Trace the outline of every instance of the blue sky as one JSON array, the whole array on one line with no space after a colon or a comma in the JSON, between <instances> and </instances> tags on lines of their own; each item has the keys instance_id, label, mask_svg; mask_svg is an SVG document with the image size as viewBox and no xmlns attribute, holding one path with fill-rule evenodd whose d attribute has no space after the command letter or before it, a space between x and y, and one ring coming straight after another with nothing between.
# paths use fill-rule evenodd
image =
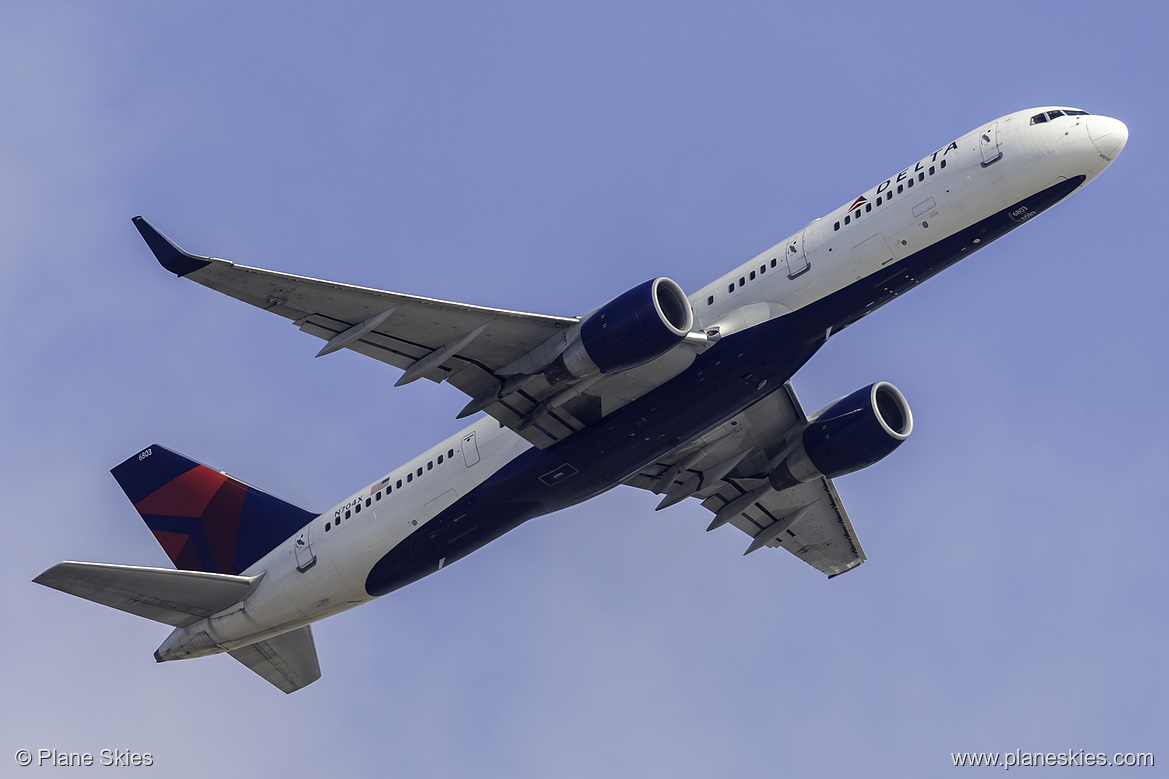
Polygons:
<instances>
[{"instance_id":1,"label":"blue sky","mask_svg":"<svg viewBox=\"0 0 1169 779\"><path fill-rule=\"evenodd\" d=\"M168 4L8 4L0 40L0 301L9 323L0 336L0 423L8 553L0 590L6 620L0 762L20 748L150 751L160 775L308 773L504 777L938 775L956 751L1150 751L1169 761L1165 501L1169 446L1163 330L1165 222L1156 195L1166 179L1164 9L1149 3L824 4L628 2L559 8L546 4ZM151 655L168 628L30 584L35 574L64 558L160 566L168 562L107 471L131 453L158 441L297 503L320 511L458 428L459 392L423 381L395 390L396 370L351 353L313 360L320 344L279 319L174 278L156 266L129 220L140 212L188 249L247 264L412 293L551 314L581 314L647 278L667 274L692 291L975 125L1015 109L1063 103L1124 119L1132 135L1120 160L1082 193L832 340L793 382L811 409L876 379L896 383L915 410L915 435L887 461L837 482L870 561L832 582L780 551L740 557L746 539L729 529L704 534L709 518L696 503L654 513L655 498L626 488L527 525L436 576L315 627L324 678L286 697L227 656L156 666Z\"/></svg>"}]
</instances>

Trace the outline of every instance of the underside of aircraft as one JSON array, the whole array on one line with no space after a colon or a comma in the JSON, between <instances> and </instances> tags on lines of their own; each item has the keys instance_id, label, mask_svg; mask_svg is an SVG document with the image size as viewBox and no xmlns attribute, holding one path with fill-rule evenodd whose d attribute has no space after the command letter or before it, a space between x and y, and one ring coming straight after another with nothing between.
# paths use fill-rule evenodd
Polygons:
<instances>
[{"instance_id":1,"label":"underside of aircraft","mask_svg":"<svg viewBox=\"0 0 1169 779\"><path fill-rule=\"evenodd\" d=\"M708 531L730 525L749 536L745 554L767 547L786 551L832 578L863 564L865 555L833 480L877 462L909 438L915 421L906 399L891 383L877 380L808 415L789 380L836 333L1076 192L1111 164L1128 139L1123 122L1072 108L1044 107L1008 114L962 135L690 295L668 277L650 278L582 317L547 316L439 300L280 273L186 252L140 216L133 221L160 265L176 275L278 315L325 342L318 356L348 349L400 369L399 385L423 379L451 384L469 397L457 417L476 417L472 424L320 514L302 509L155 443L114 468L112 473L177 568L171 569L64 561L36 577L39 583L174 627L155 655L159 662L227 652L287 693L321 676L310 624L433 574L525 522L627 484L660 495L659 510L693 498L712 513Z\"/></svg>"}]
</instances>

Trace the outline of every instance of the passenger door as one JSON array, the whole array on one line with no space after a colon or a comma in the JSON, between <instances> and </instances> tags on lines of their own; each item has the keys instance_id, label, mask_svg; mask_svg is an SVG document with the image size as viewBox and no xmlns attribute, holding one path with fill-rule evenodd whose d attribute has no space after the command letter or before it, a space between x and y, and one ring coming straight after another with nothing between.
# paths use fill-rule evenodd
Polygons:
<instances>
[{"instance_id":1,"label":"passenger door","mask_svg":"<svg viewBox=\"0 0 1169 779\"><path fill-rule=\"evenodd\" d=\"M805 252L804 243L806 228L786 244L785 257L789 278L793 279L809 270L810 266Z\"/></svg>"},{"instance_id":2,"label":"passenger door","mask_svg":"<svg viewBox=\"0 0 1169 779\"><path fill-rule=\"evenodd\" d=\"M306 527L299 532L294 541L294 548L297 571L304 572L316 564L316 557L311 545L311 527Z\"/></svg>"},{"instance_id":3,"label":"passenger door","mask_svg":"<svg viewBox=\"0 0 1169 779\"><path fill-rule=\"evenodd\" d=\"M479 455L475 438L475 433L472 432L462 438L461 449L466 466L470 467L479 462Z\"/></svg>"},{"instance_id":4,"label":"passenger door","mask_svg":"<svg viewBox=\"0 0 1169 779\"><path fill-rule=\"evenodd\" d=\"M986 167L1000 159L1003 155L1000 147L1000 143L998 135L998 123L997 121L983 128L979 133L979 146L982 159L981 166Z\"/></svg>"}]
</instances>

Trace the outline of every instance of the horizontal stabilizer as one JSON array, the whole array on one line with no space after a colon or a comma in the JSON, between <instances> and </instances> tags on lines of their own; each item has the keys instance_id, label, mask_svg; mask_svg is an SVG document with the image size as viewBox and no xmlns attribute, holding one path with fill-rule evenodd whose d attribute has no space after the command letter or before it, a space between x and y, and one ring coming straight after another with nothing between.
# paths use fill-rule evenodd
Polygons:
<instances>
[{"instance_id":1,"label":"horizontal stabilizer","mask_svg":"<svg viewBox=\"0 0 1169 779\"><path fill-rule=\"evenodd\" d=\"M310 684L320 678L321 673L310 625L228 652L231 656L286 693L291 693Z\"/></svg>"},{"instance_id":2,"label":"horizontal stabilizer","mask_svg":"<svg viewBox=\"0 0 1169 779\"><path fill-rule=\"evenodd\" d=\"M32 581L48 587L130 613L177 627L184 627L227 608L245 598L262 576L241 576L160 568L77 562L61 562L41 574Z\"/></svg>"}]
</instances>

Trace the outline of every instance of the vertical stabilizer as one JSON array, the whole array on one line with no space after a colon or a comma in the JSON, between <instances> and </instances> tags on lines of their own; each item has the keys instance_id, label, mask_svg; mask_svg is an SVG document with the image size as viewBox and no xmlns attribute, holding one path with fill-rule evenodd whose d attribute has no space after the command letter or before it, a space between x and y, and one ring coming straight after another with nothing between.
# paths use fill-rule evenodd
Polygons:
<instances>
[{"instance_id":1,"label":"vertical stabilizer","mask_svg":"<svg viewBox=\"0 0 1169 779\"><path fill-rule=\"evenodd\" d=\"M307 524L316 515L189 459L182 455L155 444L129 458L110 471L177 568L184 570L229 574L239 574Z\"/></svg>"}]
</instances>

